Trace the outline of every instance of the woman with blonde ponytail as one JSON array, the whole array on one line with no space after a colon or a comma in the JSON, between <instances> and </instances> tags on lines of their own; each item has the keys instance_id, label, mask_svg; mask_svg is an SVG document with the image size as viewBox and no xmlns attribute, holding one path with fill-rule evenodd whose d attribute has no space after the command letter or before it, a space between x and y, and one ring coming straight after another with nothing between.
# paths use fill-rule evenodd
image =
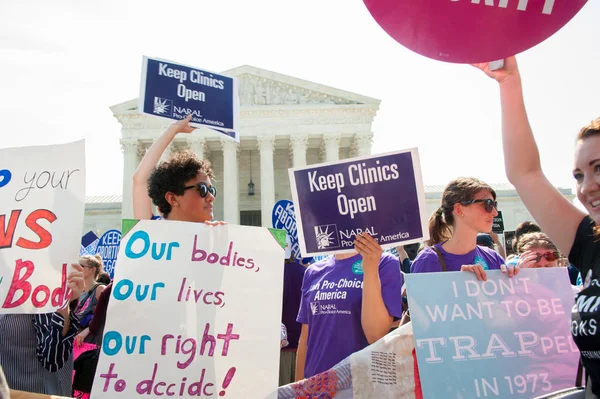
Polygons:
<instances>
[{"instance_id":1,"label":"woman with blonde ponytail","mask_svg":"<svg viewBox=\"0 0 600 399\"><path fill-rule=\"evenodd\" d=\"M103 262L101 256L97 254L94 256L87 255L80 257L79 262L83 269L84 277L85 291L80 297L75 313L79 318L81 328L85 328L89 323L93 314L93 311L97 301L105 286L97 281L98 278L103 271Z\"/></svg>"},{"instance_id":2,"label":"woman with blonde ponytail","mask_svg":"<svg viewBox=\"0 0 600 399\"><path fill-rule=\"evenodd\" d=\"M489 185L475 178L457 178L449 183L443 192L441 206L431 216L429 222L429 246L422 250L413 262L411 269L412 273L470 270L485 279L485 270L492 269L501 269L504 261L497 252L492 249L477 245L477 233L490 233L492 229L493 219L498 214L497 210L496 193Z\"/></svg>"}]
</instances>

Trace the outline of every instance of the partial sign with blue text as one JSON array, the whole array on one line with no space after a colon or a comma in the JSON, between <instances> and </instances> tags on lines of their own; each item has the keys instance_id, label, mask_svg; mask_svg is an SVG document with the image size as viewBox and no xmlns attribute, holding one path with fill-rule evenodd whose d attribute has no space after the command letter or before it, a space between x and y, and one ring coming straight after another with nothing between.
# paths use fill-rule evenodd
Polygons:
<instances>
[{"instance_id":1,"label":"partial sign with blue text","mask_svg":"<svg viewBox=\"0 0 600 399\"><path fill-rule=\"evenodd\" d=\"M384 249L428 239L427 220L424 191L417 148L399 152L360 158L356 158L295 169L289 171L296 217L300 250L304 257L348 252L353 251L355 236L362 232L367 232L376 239Z\"/></svg>"},{"instance_id":2,"label":"partial sign with blue text","mask_svg":"<svg viewBox=\"0 0 600 399\"><path fill-rule=\"evenodd\" d=\"M175 120L180 120L192 114L190 125L199 127L205 126L240 141L237 133L239 114L239 100L236 79L196 68L158 59L144 57L138 110L143 113Z\"/></svg>"},{"instance_id":3,"label":"partial sign with blue text","mask_svg":"<svg viewBox=\"0 0 600 399\"><path fill-rule=\"evenodd\" d=\"M541 269L524 269L511 278L497 270L487 272L487 281L478 281L472 273L460 272L406 274L407 290L423 397L430 399L445 398L533 398L573 386L576 380L579 353L571 335L570 323L574 297L566 268L545 268Z\"/></svg>"}]
</instances>

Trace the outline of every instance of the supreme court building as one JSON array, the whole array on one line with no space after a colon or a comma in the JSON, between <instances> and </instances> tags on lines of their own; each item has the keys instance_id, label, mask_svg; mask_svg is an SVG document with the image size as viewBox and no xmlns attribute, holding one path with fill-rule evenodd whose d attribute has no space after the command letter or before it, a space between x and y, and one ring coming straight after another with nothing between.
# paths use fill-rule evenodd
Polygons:
<instances>
[{"instance_id":1,"label":"supreme court building","mask_svg":"<svg viewBox=\"0 0 600 399\"><path fill-rule=\"evenodd\" d=\"M216 178L214 184L218 191L214 209L215 219L237 224L270 226L273 206L279 199L291 199L288 168L370 154L372 137L371 126L379 105L379 100L248 66L242 66L222 73L238 78L241 110L239 134L240 144L230 138L206 128L198 129L190 135L180 134L166 153L186 149L194 152L201 159L210 160ZM132 176L145 151L172 121L138 113L137 98L110 108L122 127L122 146L124 154L123 203L122 218L132 218ZM254 196L251 191L250 180L254 186Z\"/></svg>"},{"instance_id":2,"label":"supreme court building","mask_svg":"<svg viewBox=\"0 0 600 399\"><path fill-rule=\"evenodd\" d=\"M191 134L179 134L162 157L167 157L171 151L191 150L200 158L210 161L216 178L213 182L218 191L214 209L215 220L224 220L230 223L271 227L271 215L274 204L281 199L291 199L288 168L371 154L372 123L380 104L380 100L249 66L242 66L222 73L239 79L240 113L239 145L230 138L206 128L199 128ZM84 232L93 231L98 235L110 229L120 229L121 218L132 218L132 176L146 150L173 121L138 113L137 98L110 107L122 128L121 144L124 156L123 196L96 196L87 198ZM520 221L533 219L512 187L506 184L493 185L498 195L499 207L503 212L506 230L513 229ZM443 186L425 186L428 215L439 207ZM572 200L571 190L564 189L563 194Z\"/></svg>"}]
</instances>

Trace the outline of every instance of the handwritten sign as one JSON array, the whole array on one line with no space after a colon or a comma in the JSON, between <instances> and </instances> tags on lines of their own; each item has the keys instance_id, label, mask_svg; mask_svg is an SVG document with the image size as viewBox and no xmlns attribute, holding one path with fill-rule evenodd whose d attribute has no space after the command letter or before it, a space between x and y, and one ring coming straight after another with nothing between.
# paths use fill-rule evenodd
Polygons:
<instances>
[{"instance_id":1,"label":"handwritten sign","mask_svg":"<svg viewBox=\"0 0 600 399\"><path fill-rule=\"evenodd\" d=\"M417 148L399 152L314 165L298 169L290 169L289 173L296 216L301 253L305 256L322 255L349 252L353 250L354 237L361 232L367 232L372 236L385 248L391 248L401 243L408 244L428 238L427 219L424 194Z\"/></svg>"},{"instance_id":2,"label":"handwritten sign","mask_svg":"<svg viewBox=\"0 0 600 399\"><path fill-rule=\"evenodd\" d=\"M81 244L85 199L85 149L84 140L62 145L0 149L0 313L45 313L53 311L63 306L69 294L66 284L66 278L72 262L77 262Z\"/></svg>"},{"instance_id":3,"label":"handwritten sign","mask_svg":"<svg viewBox=\"0 0 600 399\"><path fill-rule=\"evenodd\" d=\"M499 211L497 216L493 218L492 231L494 233L498 234L502 234L504 231L504 225L502 213L503 212Z\"/></svg>"},{"instance_id":4,"label":"handwritten sign","mask_svg":"<svg viewBox=\"0 0 600 399\"><path fill-rule=\"evenodd\" d=\"M191 125L208 127L233 138L239 142L239 135L234 132L238 129L239 109L239 101L237 85L237 81L233 78L188 66L162 60L143 57L142 77L139 100L139 110L143 113L175 120L180 120L191 114Z\"/></svg>"},{"instance_id":5,"label":"handwritten sign","mask_svg":"<svg viewBox=\"0 0 600 399\"><path fill-rule=\"evenodd\" d=\"M442 0L422 2L414 1L380 0L364 0L365 5L378 24L393 38L407 48L421 55L438 60L456 63L473 63L499 60L522 52L542 42L554 34L573 18L586 3L586 0Z\"/></svg>"},{"instance_id":6,"label":"handwritten sign","mask_svg":"<svg viewBox=\"0 0 600 399\"><path fill-rule=\"evenodd\" d=\"M203 224L165 221L139 221L122 239L102 347L91 398L139 398L210 396L228 398L277 398L280 344L282 291L285 231L233 225L210 227Z\"/></svg>"},{"instance_id":7,"label":"handwritten sign","mask_svg":"<svg viewBox=\"0 0 600 399\"><path fill-rule=\"evenodd\" d=\"M121 239L121 232L117 230L110 230L105 232L99 240L98 245L95 252L103 258L104 271L110 275L111 279L114 278L114 270Z\"/></svg>"},{"instance_id":8,"label":"handwritten sign","mask_svg":"<svg viewBox=\"0 0 600 399\"><path fill-rule=\"evenodd\" d=\"M576 377L579 352L572 339L570 330L571 310L574 300L566 268L548 268L544 269L525 269L512 279L498 271L487 271L487 282L477 281L473 274L464 272L413 274L406 275L408 296L423 394L425 398L461 397L466 398L531 398L573 386Z\"/></svg>"}]
</instances>

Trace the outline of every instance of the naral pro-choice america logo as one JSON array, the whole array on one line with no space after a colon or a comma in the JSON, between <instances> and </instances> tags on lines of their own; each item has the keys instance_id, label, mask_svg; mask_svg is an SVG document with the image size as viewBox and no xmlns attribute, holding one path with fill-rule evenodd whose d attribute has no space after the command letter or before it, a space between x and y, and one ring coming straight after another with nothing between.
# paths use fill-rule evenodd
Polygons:
<instances>
[{"instance_id":1,"label":"naral pro-choice america logo","mask_svg":"<svg viewBox=\"0 0 600 399\"><path fill-rule=\"evenodd\" d=\"M315 231L315 235L318 249L338 248L339 246L337 226L334 224L327 225L314 226Z\"/></svg>"},{"instance_id":2,"label":"naral pro-choice america logo","mask_svg":"<svg viewBox=\"0 0 600 399\"><path fill-rule=\"evenodd\" d=\"M155 114L164 115L171 115L173 110L173 104L172 100L170 100L158 97L154 97L154 106L153 111Z\"/></svg>"},{"instance_id":3,"label":"naral pro-choice america logo","mask_svg":"<svg viewBox=\"0 0 600 399\"><path fill-rule=\"evenodd\" d=\"M362 260L359 260L352 264L352 272L355 274L361 275L364 274L363 268L362 265Z\"/></svg>"}]
</instances>

